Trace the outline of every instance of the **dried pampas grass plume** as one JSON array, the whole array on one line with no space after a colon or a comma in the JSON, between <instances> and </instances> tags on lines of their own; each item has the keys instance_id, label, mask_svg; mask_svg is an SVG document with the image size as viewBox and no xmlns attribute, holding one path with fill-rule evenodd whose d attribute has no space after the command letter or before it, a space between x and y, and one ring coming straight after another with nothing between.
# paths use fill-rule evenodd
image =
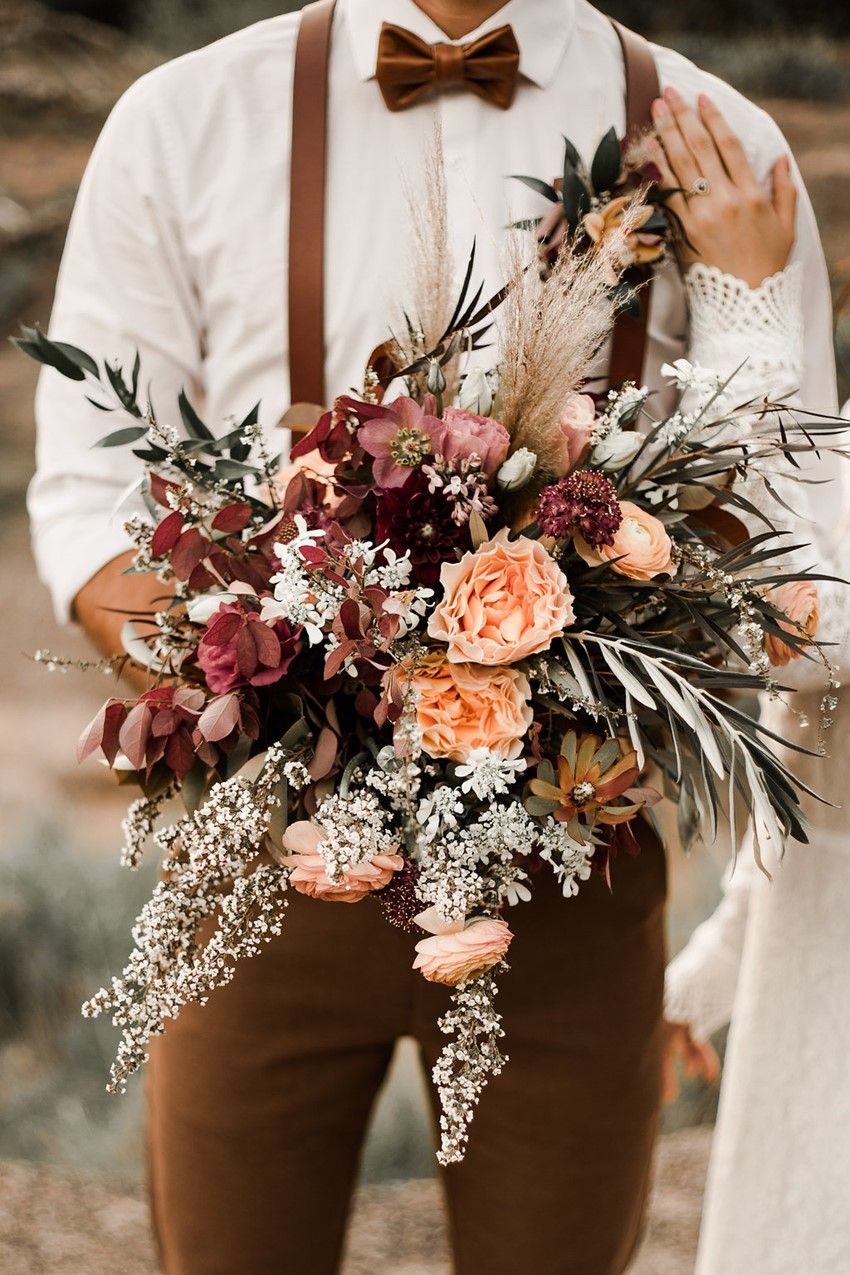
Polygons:
<instances>
[{"instance_id":1,"label":"dried pampas grass plume","mask_svg":"<svg viewBox=\"0 0 850 1275\"><path fill-rule=\"evenodd\" d=\"M500 361L500 418L512 437L511 451L526 447L538 456L538 476L544 479L557 476L562 447L557 426L569 396L581 388L592 362L612 328L618 307L611 294L611 281L622 273L622 262L628 259L626 239L635 225L644 204L637 198L616 228L611 230L592 251L578 253L566 243L544 284L537 270L528 266L522 242L512 241L508 267L509 289L502 308L499 327Z\"/></svg>"}]
</instances>

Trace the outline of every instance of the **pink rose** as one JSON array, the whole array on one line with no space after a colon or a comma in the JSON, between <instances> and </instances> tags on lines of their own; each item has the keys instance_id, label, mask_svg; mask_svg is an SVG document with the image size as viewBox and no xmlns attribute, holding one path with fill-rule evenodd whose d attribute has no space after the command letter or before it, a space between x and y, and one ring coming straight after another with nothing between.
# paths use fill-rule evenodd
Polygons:
<instances>
[{"instance_id":1,"label":"pink rose","mask_svg":"<svg viewBox=\"0 0 850 1275\"><path fill-rule=\"evenodd\" d=\"M767 591L764 597L788 619L779 621L779 627L801 639L814 639L819 623L819 595L814 583L805 579L787 582ZM765 638L765 649L772 666L785 666L793 659L801 658L801 651L774 635L768 634Z\"/></svg>"},{"instance_id":2,"label":"pink rose","mask_svg":"<svg viewBox=\"0 0 850 1275\"><path fill-rule=\"evenodd\" d=\"M507 923L499 919L479 918L472 920L462 927L452 927L417 942L413 969L419 969L427 980L455 987L482 974L494 966L505 956L513 937Z\"/></svg>"},{"instance_id":3,"label":"pink rose","mask_svg":"<svg viewBox=\"0 0 850 1275\"><path fill-rule=\"evenodd\" d=\"M448 659L454 663L470 662L485 665L512 664L546 648L575 620L568 580L545 548L538 541L523 537L511 542L505 528L473 553L466 553L459 563L443 563L440 580L444 596L429 620L428 635L448 644Z\"/></svg>"},{"instance_id":4,"label":"pink rose","mask_svg":"<svg viewBox=\"0 0 850 1275\"><path fill-rule=\"evenodd\" d=\"M593 398L588 395L576 393L570 396L557 426L563 439L562 445L560 474L565 475L580 467L589 450L591 434L596 422L596 407Z\"/></svg>"},{"instance_id":5,"label":"pink rose","mask_svg":"<svg viewBox=\"0 0 850 1275\"><path fill-rule=\"evenodd\" d=\"M414 671L411 682L416 695L416 711L423 749L432 757L466 761L472 749L485 747L505 758L516 759L522 751L522 741L533 720L533 712L530 706L531 689L525 675L511 668L486 668L479 665L451 663L439 653L426 658Z\"/></svg>"},{"instance_id":6,"label":"pink rose","mask_svg":"<svg viewBox=\"0 0 850 1275\"><path fill-rule=\"evenodd\" d=\"M442 420L443 429L434 433L434 451L449 460L466 459L474 453L480 458L482 470L487 477L493 477L507 457L511 437L505 427L493 418L475 414L463 408L445 408Z\"/></svg>"},{"instance_id":7,"label":"pink rose","mask_svg":"<svg viewBox=\"0 0 850 1275\"><path fill-rule=\"evenodd\" d=\"M575 548L584 561L593 567L607 562L614 571L634 580L647 581L662 573L674 575L676 570L672 557L672 543L660 520L632 502L624 501L620 503L622 520L610 543L593 547L577 532L574 537Z\"/></svg>"},{"instance_id":8,"label":"pink rose","mask_svg":"<svg viewBox=\"0 0 850 1275\"><path fill-rule=\"evenodd\" d=\"M322 828L307 820L290 824L282 838L283 847L291 852L283 860L291 869L289 881L297 891L311 897L326 901L357 903L374 891L383 889L390 881L395 873L403 868L404 860L401 855L390 853L376 855L370 860L354 865L347 870L340 881L333 881L328 877L325 861L319 849L324 838Z\"/></svg>"},{"instance_id":9,"label":"pink rose","mask_svg":"<svg viewBox=\"0 0 850 1275\"><path fill-rule=\"evenodd\" d=\"M223 695L238 687L246 685L261 686L277 682L284 676L299 649L299 630L293 631L283 618L267 624L258 612L248 609L238 602L223 603L209 619L207 630L198 645L197 660L204 673L207 685L216 695Z\"/></svg>"}]
</instances>

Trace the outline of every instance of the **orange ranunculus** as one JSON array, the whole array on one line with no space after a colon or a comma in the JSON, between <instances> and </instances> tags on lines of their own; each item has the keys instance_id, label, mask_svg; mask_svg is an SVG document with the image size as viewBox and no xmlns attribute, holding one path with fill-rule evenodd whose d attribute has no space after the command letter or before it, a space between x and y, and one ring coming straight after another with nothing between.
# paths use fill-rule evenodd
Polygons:
<instances>
[{"instance_id":1,"label":"orange ranunculus","mask_svg":"<svg viewBox=\"0 0 850 1275\"><path fill-rule=\"evenodd\" d=\"M525 536L510 542L506 528L472 553L467 553L459 563L443 563L440 580L444 595L429 621L428 635L448 644L448 659L454 663L468 662L486 665L512 664L545 649L574 621L573 600L566 577L543 545Z\"/></svg>"},{"instance_id":2,"label":"orange ranunculus","mask_svg":"<svg viewBox=\"0 0 850 1275\"><path fill-rule=\"evenodd\" d=\"M428 981L454 986L479 976L494 966L504 957L514 936L507 923L499 919L479 918L472 920L463 927L452 927L421 940L416 945L417 954L413 968L419 969Z\"/></svg>"},{"instance_id":3,"label":"orange ranunculus","mask_svg":"<svg viewBox=\"0 0 850 1275\"><path fill-rule=\"evenodd\" d=\"M631 501L621 501L622 520L610 544L591 547L578 532L574 537L575 548L584 561L593 567L608 562L614 571L634 580L647 581L660 574L675 574L676 567L672 557L672 543L661 521Z\"/></svg>"},{"instance_id":4,"label":"orange ranunculus","mask_svg":"<svg viewBox=\"0 0 850 1275\"><path fill-rule=\"evenodd\" d=\"M324 838L322 829L310 821L304 820L290 824L283 836L282 842L285 849L291 852L283 860L291 869L289 881L298 892L321 900L351 903L359 902L371 892L384 888L405 864L402 855L390 853L379 854L368 860L351 866L339 882L328 878L325 861L319 849Z\"/></svg>"},{"instance_id":5,"label":"orange ranunculus","mask_svg":"<svg viewBox=\"0 0 850 1275\"><path fill-rule=\"evenodd\" d=\"M765 594L767 600L788 619L779 621L779 627L803 640L814 638L819 624L819 596L815 584L808 580L796 580L787 582L769 590ZM769 634L765 636L765 649L772 666L784 666L801 655L800 649L793 647L775 635Z\"/></svg>"},{"instance_id":6,"label":"orange ranunculus","mask_svg":"<svg viewBox=\"0 0 850 1275\"><path fill-rule=\"evenodd\" d=\"M457 761L466 761L472 749L485 747L505 758L516 759L522 751L522 739L534 719L530 703L531 691L527 678L519 671L509 668L491 668L470 664L453 664L440 653L433 653L417 666L411 677L411 685L415 692L417 721L424 751L434 758L445 757Z\"/></svg>"}]
</instances>

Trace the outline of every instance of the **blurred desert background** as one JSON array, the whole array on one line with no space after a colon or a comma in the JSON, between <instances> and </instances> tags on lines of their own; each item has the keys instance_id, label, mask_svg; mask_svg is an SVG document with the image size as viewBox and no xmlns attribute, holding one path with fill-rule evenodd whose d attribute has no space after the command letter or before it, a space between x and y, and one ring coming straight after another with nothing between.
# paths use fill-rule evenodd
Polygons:
<instances>
[{"instance_id":1,"label":"blurred desert background","mask_svg":"<svg viewBox=\"0 0 850 1275\"><path fill-rule=\"evenodd\" d=\"M138 1083L121 1099L103 1091L114 1038L110 1027L79 1018L79 1002L123 962L131 919L149 887L150 875L125 873L116 864L124 799L98 765L74 766L75 739L104 696L105 685L98 675L49 674L26 657L39 647L74 656L87 652L81 635L57 628L31 562L24 500L33 462L34 366L4 341L0 349L0 1037L0 1269L7 1275L153 1275L155 1269L143 1192L142 1090ZM23 322L48 321L58 259L77 184L101 123L123 88L160 60L281 9L257 0L160 0L138 5L0 0L0 326L7 337ZM838 303L850 269L850 44L850 19L824 1L801 13L764 0L705 4L625 0L616 15L672 44L756 97L778 119L798 157L816 206ZM374 1119L351 1230L345 1275L447 1275L449 1268L422 1091L411 1057L403 1047ZM692 1272L705 1167L717 1094L687 1083L679 1101L667 1111L649 1233L634 1271L641 1275L683 1275ZM677 948L716 901L723 847L707 847L674 862L670 944ZM845 393L850 375L850 325L838 322L837 341Z\"/></svg>"}]
</instances>

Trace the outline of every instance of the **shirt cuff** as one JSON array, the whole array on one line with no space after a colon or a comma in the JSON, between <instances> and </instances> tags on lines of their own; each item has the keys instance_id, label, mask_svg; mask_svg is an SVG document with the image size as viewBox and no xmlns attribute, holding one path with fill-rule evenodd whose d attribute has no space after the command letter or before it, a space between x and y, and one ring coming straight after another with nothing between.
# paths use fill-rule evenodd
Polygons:
<instances>
[{"instance_id":1,"label":"shirt cuff","mask_svg":"<svg viewBox=\"0 0 850 1275\"><path fill-rule=\"evenodd\" d=\"M51 519L49 524L34 528L32 545L39 577L49 590L58 624L65 625L73 620L72 605L80 589L108 563L134 547L121 522L99 517L82 518L76 515Z\"/></svg>"}]
</instances>

